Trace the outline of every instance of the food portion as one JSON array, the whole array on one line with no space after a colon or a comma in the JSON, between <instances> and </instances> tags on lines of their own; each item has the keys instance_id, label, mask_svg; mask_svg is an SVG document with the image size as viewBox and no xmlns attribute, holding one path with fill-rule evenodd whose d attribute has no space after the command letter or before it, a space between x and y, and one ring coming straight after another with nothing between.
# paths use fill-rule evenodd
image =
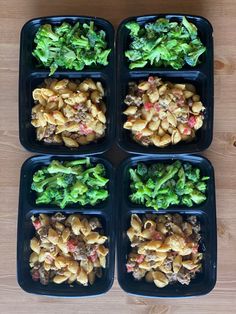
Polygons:
<instances>
[{"instance_id":1,"label":"food portion","mask_svg":"<svg viewBox=\"0 0 236 314\"><path fill-rule=\"evenodd\" d=\"M202 262L203 254L199 252L199 242L201 238L200 231L200 225L197 220L196 216L189 216L186 218L178 214L155 215L151 214L140 217L134 213L131 217L131 227L127 230L127 234L130 241L132 250L129 254L126 266L127 272L132 273L133 277L138 280L144 278L148 282L153 282L158 288L162 288L170 284L177 282L188 285L191 281L202 268Z\"/></svg>"},{"instance_id":2,"label":"food portion","mask_svg":"<svg viewBox=\"0 0 236 314\"><path fill-rule=\"evenodd\" d=\"M71 204L86 205L91 205L93 206L107 199L109 195L108 190L108 184L109 180L107 177L106 169L102 163L93 164L90 162L90 158L80 159L81 160L64 161L52 160L50 164L41 168L34 173L31 189L36 192L36 204L47 204L59 206L61 209Z\"/></svg>"},{"instance_id":3,"label":"food portion","mask_svg":"<svg viewBox=\"0 0 236 314\"><path fill-rule=\"evenodd\" d=\"M128 22L125 26L129 31L130 41L128 50L125 51L125 55L129 62L129 69L142 68L146 66L157 67L170 67L179 70L185 65L193 67L200 63L199 58L206 50L206 48L201 41L198 35L198 30L196 26L188 21L184 16L181 23L176 22L172 22L168 19L164 18L157 19L155 22L143 24L143 26L134 21Z\"/></svg>"},{"instance_id":4,"label":"food portion","mask_svg":"<svg viewBox=\"0 0 236 314\"><path fill-rule=\"evenodd\" d=\"M44 84L34 90L32 95L36 105L32 108L31 123L36 129L36 134L37 140L49 144L57 144L64 145L70 148L77 148L81 145L85 145L96 141L105 136L106 122L106 106L104 102L104 89L100 81L96 82L89 78L82 80L83 81L64 79L60 80L54 79L45 79Z\"/></svg>"},{"instance_id":5,"label":"food portion","mask_svg":"<svg viewBox=\"0 0 236 314\"><path fill-rule=\"evenodd\" d=\"M124 101L128 108L123 113L128 117L123 126L126 129L131 131L132 137L137 143L146 146L153 145L157 147L164 147L176 144L182 141L192 141L196 135L196 131L202 127L204 118L204 112L205 108L199 96L196 92L196 88L191 84L176 84L169 82L165 82L160 78L150 76L147 81L141 81L137 84L136 82L130 82L128 93Z\"/></svg>"},{"instance_id":6,"label":"food portion","mask_svg":"<svg viewBox=\"0 0 236 314\"><path fill-rule=\"evenodd\" d=\"M134 167L129 169L130 177L130 193L129 198L132 203L136 204L145 205L145 207L150 207L156 210L161 209L165 209L173 205L184 205L188 207L192 207L197 204L201 204L206 200L207 186L206 181L210 178L201 175L201 170L187 162L181 162L177 160L169 165L161 162L155 162L151 164L147 164L140 162Z\"/></svg>"},{"instance_id":7,"label":"food portion","mask_svg":"<svg viewBox=\"0 0 236 314\"><path fill-rule=\"evenodd\" d=\"M38 60L40 65L50 69L50 76L59 68L79 71L84 69L84 67L89 66L97 67L98 66L106 66L108 63L108 57L112 49L107 49L107 42L105 30L100 30L95 26L93 20L89 23L82 23L78 22L74 25L64 22L60 25L45 24L39 27L34 39L36 46L32 53L34 57Z\"/></svg>"},{"instance_id":8,"label":"food portion","mask_svg":"<svg viewBox=\"0 0 236 314\"><path fill-rule=\"evenodd\" d=\"M31 217L32 223L35 229L35 234L30 243L30 247L32 251L30 256L29 263L31 270L32 279L39 282L45 286L51 282L58 284L65 283L70 284L77 283L85 286L93 284L97 277L102 278L102 268L106 268L106 257L109 251L105 244L107 238L103 233L102 226L99 218L76 214L71 215L67 217L60 213L50 216L45 214L41 214Z\"/></svg>"}]
</instances>

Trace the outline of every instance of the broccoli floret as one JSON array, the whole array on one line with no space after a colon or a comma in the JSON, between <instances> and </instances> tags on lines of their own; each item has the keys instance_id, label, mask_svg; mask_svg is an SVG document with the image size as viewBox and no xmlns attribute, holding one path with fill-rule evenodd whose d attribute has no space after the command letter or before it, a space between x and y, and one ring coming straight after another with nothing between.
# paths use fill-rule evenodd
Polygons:
<instances>
[{"instance_id":1,"label":"broccoli floret","mask_svg":"<svg viewBox=\"0 0 236 314\"><path fill-rule=\"evenodd\" d=\"M197 204L200 204L206 200L206 196L204 194L197 190L194 190L190 195L193 202Z\"/></svg>"},{"instance_id":2,"label":"broccoli floret","mask_svg":"<svg viewBox=\"0 0 236 314\"><path fill-rule=\"evenodd\" d=\"M103 189L99 189L101 190L92 190L87 192L86 195L88 196L89 200L89 202L92 204L90 205L94 205L96 204L100 201L105 201L103 200L107 199L108 195L108 191Z\"/></svg>"},{"instance_id":3,"label":"broccoli floret","mask_svg":"<svg viewBox=\"0 0 236 314\"><path fill-rule=\"evenodd\" d=\"M145 67L145 65L149 62L147 61L138 61L130 63L129 68L132 69L137 68L141 68Z\"/></svg>"},{"instance_id":4,"label":"broccoli floret","mask_svg":"<svg viewBox=\"0 0 236 314\"><path fill-rule=\"evenodd\" d=\"M185 169L185 174L188 179L194 182L195 182L199 181L200 177L200 169L198 168L193 168L192 165L187 166L187 169Z\"/></svg>"},{"instance_id":5,"label":"broccoli floret","mask_svg":"<svg viewBox=\"0 0 236 314\"><path fill-rule=\"evenodd\" d=\"M182 164L178 161L175 161L173 164L166 167L167 172L166 173L163 177L158 180L156 185L155 187L154 194L153 192L154 198L157 195L158 191L164 183L173 178L178 171L181 165Z\"/></svg>"},{"instance_id":6,"label":"broccoli floret","mask_svg":"<svg viewBox=\"0 0 236 314\"><path fill-rule=\"evenodd\" d=\"M185 17L186 16L183 16L182 21L182 23L187 30L193 40L194 37L195 39L197 35L197 27L193 24L188 21Z\"/></svg>"},{"instance_id":7,"label":"broccoli floret","mask_svg":"<svg viewBox=\"0 0 236 314\"><path fill-rule=\"evenodd\" d=\"M132 203L138 204L142 205L145 204L145 199L144 194L139 192L134 192L136 193L132 193L129 197Z\"/></svg>"},{"instance_id":8,"label":"broccoli floret","mask_svg":"<svg viewBox=\"0 0 236 314\"><path fill-rule=\"evenodd\" d=\"M41 169L34 173L33 178L33 182L39 182L44 180L45 178L45 174L43 169Z\"/></svg>"},{"instance_id":9,"label":"broccoli floret","mask_svg":"<svg viewBox=\"0 0 236 314\"><path fill-rule=\"evenodd\" d=\"M34 180L31 186L31 189L39 193L43 192L43 191L45 187L46 186L53 185L57 185L57 183L58 175L54 176L46 178L43 180L39 182L34 182Z\"/></svg>"},{"instance_id":10,"label":"broccoli floret","mask_svg":"<svg viewBox=\"0 0 236 314\"><path fill-rule=\"evenodd\" d=\"M39 193L36 199L36 204L48 204L56 202L60 203L62 199L62 197L61 192L57 189L59 188L53 187L48 187L41 193Z\"/></svg>"},{"instance_id":11,"label":"broccoli floret","mask_svg":"<svg viewBox=\"0 0 236 314\"><path fill-rule=\"evenodd\" d=\"M133 21L129 21L131 22L126 23L125 27L130 30L130 35L133 36L137 36L139 32L140 28L140 26L137 22Z\"/></svg>"},{"instance_id":12,"label":"broccoli floret","mask_svg":"<svg viewBox=\"0 0 236 314\"><path fill-rule=\"evenodd\" d=\"M80 167L83 165L87 166L85 167L90 167L91 165L90 159L89 157L85 157L87 158L76 160L63 162L65 163L63 164L67 167L73 167L73 168L77 166L81 166ZM80 169L82 169L81 167Z\"/></svg>"},{"instance_id":13,"label":"broccoli floret","mask_svg":"<svg viewBox=\"0 0 236 314\"><path fill-rule=\"evenodd\" d=\"M192 52L189 52L185 57L185 59L186 63L193 67L197 65L199 57L206 51L206 48L204 47L202 47L197 50Z\"/></svg>"},{"instance_id":14,"label":"broccoli floret","mask_svg":"<svg viewBox=\"0 0 236 314\"><path fill-rule=\"evenodd\" d=\"M64 34L69 34L72 28L71 25L65 22L64 21L61 25L55 28L55 33L60 36L62 36ZM78 24L80 23L76 23L76 25Z\"/></svg>"},{"instance_id":15,"label":"broccoli floret","mask_svg":"<svg viewBox=\"0 0 236 314\"><path fill-rule=\"evenodd\" d=\"M201 181L196 184L196 188L200 191L204 193L205 192L207 188L207 184L205 182Z\"/></svg>"},{"instance_id":16,"label":"broccoli floret","mask_svg":"<svg viewBox=\"0 0 236 314\"><path fill-rule=\"evenodd\" d=\"M143 163L138 163L137 166L137 174L141 176L142 177L143 177L147 174L148 170L146 165Z\"/></svg>"},{"instance_id":17,"label":"broccoli floret","mask_svg":"<svg viewBox=\"0 0 236 314\"><path fill-rule=\"evenodd\" d=\"M77 174L77 173L73 168L64 166L60 161L54 160L53 160L50 165L49 165L47 169L48 173L52 174L57 173L73 174Z\"/></svg>"},{"instance_id":18,"label":"broccoli floret","mask_svg":"<svg viewBox=\"0 0 236 314\"><path fill-rule=\"evenodd\" d=\"M72 184L73 184L74 180L75 180L75 176L72 174L61 174L61 175L57 177L57 181L56 182L59 187L64 187L64 188Z\"/></svg>"},{"instance_id":19,"label":"broccoli floret","mask_svg":"<svg viewBox=\"0 0 236 314\"><path fill-rule=\"evenodd\" d=\"M149 178L146 183L146 186L150 189L154 190L155 188L155 183L153 179Z\"/></svg>"},{"instance_id":20,"label":"broccoli floret","mask_svg":"<svg viewBox=\"0 0 236 314\"><path fill-rule=\"evenodd\" d=\"M137 173L137 170L135 170L131 168L130 170L129 168L130 178L133 182L137 182L141 181L141 179Z\"/></svg>"},{"instance_id":21,"label":"broccoli floret","mask_svg":"<svg viewBox=\"0 0 236 314\"><path fill-rule=\"evenodd\" d=\"M88 187L83 183L79 181L77 181L72 187L70 193L73 198L78 198L78 195L82 195L86 193L88 191Z\"/></svg>"},{"instance_id":22,"label":"broccoli floret","mask_svg":"<svg viewBox=\"0 0 236 314\"><path fill-rule=\"evenodd\" d=\"M193 205L193 203L190 195L184 195L181 200L181 202L182 204L187 206L188 207L192 207Z\"/></svg>"},{"instance_id":23,"label":"broccoli floret","mask_svg":"<svg viewBox=\"0 0 236 314\"><path fill-rule=\"evenodd\" d=\"M40 39L43 37L49 38L54 41L58 41L59 40L59 36L54 32L53 33L52 26L50 24L46 24L41 26L36 34L36 41L42 40Z\"/></svg>"}]
</instances>

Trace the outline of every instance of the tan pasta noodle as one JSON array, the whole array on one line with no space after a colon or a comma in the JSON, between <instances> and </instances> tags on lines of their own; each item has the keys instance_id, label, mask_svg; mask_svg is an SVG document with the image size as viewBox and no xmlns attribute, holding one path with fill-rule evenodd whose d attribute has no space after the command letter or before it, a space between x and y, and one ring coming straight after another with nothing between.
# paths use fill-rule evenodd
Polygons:
<instances>
[{"instance_id":1,"label":"tan pasta noodle","mask_svg":"<svg viewBox=\"0 0 236 314\"><path fill-rule=\"evenodd\" d=\"M194 139L196 135L196 131L201 128L203 124L205 107L201 101L200 96L196 94L196 88L190 84L176 84L169 82L163 82L159 77L149 77L147 81L142 81L138 84L132 81L129 85L129 91L124 101L127 107L123 112L127 118L123 126L126 129L131 131L133 139L140 144L146 146L153 145L157 147L164 147L177 144L182 141L190 141Z\"/></svg>"},{"instance_id":2,"label":"tan pasta noodle","mask_svg":"<svg viewBox=\"0 0 236 314\"><path fill-rule=\"evenodd\" d=\"M73 214L66 218L63 214L57 213L51 217L45 214L40 214L38 217L34 216L30 217L35 228L35 235L30 242L30 247L32 251L29 259L29 263L31 270L32 279L36 281L38 280L45 285L51 281L56 284L61 284L65 282L69 284L76 282L83 285L93 284L96 278L101 276L101 269L106 267L106 257L109 251L105 244L107 237L99 234L99 229L102 226L97 218L75 214Z\"/></svg>"},{"instance_id":3,"label":"tan pasta noodle","mask_svg":"<svg viewBox=\"0 0 236 314\"><path fill-rule=\"evenodd\" d=\"M201 271L203 254L198 252L200 236L200 225L198 224L195 216L188 216L186 222L180 214L166 215L148 215L140 217L134 213L131 217L131 227L127 230L127 234L131 243L132 249L128 256L126 267L128 272L132 273L135 279L139 279L145 278L147 282L153 282L159 288L163 288L171 282L179 282L182 284L189 284L199 271Z\"/></svg>"},{"instance_id":4,"label":"tan pasta noodle","mask_svg":"<svg viewBox=\"0 0 236 314\"><path fill-rule=\"evenodd\" d=\"M42 141L48 144L63 144L70 148L74 148L94 142L105 136L106 124L106 106L103 100L105 92L101 82L95 82L89 78L79 82L66 79L59 80L55 79L45 79L43 86L33 90L32 94L35 104L32 109L32 114L31 123L36 129L36 136L37 140Z\"/></svg>"}]
</instances>

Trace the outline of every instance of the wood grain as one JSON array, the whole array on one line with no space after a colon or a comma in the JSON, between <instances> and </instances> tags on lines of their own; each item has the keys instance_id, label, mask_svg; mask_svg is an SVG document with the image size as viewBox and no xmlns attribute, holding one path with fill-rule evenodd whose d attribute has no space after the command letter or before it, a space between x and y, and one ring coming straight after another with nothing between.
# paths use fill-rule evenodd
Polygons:
<instances>
[{"instance_id":1,"label":"wood grain","mask_svg":"<svg viewBox=\"0 0 236 314\"><path fill-rule=\"evenodd\" d=\"M236 122L235 88L236 76L236 21L235 17L236 9L236 2L232 0L185 1L125 0L75 1L33 0L0 0L0 84L1 88L0 99L1 112L0 117L0 222L0 247L1 251L0 264L0 313L86 313L127 313L136 314L147 313L151 314L190 313L202 314L206 313L223 314L235 314L236 300L236 196ZM111 290L104 296L98 298L82 299L64 299L39 297L27 294L18 287L16 279L16 232L19 176L21 164L30 155L20 146L18 138L18 67L19 35L22 25L28 20L38 16L72 14L100 16L110 20L116 27L122 19L128 16L152 13L166 13L180 12L201 15L209 19L212 23L214 28L215 54L215 99L214 140L210 148L204 153L212 162L216 171L218 234L218 280L214 291L205 297L179 300L161 299L149 299L128 296L120 289L116 280ZM109 157L116 156L116 164L124 156L117 148L112 152L108 153Z\"/></svg>"}]
</instances>

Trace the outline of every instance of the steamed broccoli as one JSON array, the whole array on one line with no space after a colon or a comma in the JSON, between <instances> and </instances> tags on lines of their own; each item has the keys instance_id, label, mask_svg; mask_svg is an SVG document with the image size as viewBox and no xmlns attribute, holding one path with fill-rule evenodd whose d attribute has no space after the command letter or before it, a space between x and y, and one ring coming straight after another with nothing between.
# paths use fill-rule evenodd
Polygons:
<instances>
[{"instance_id":1,"label":"steamed broccoli","mask_svg":"<svg viewBox=\"0 0 236 314\"><path fill-rule=\"evenodd\" d=\"M53 204L61 207L62 208L70 204L77 203L83 206L87 204L94 205L101 201L105 200L108 196L107 185L109 179L106 178L106 170L103 164L99 163L94 166L90 163L89 157L84 159L64 162L60 162L54 159L48 166L36 171L33 177L33 181L31 187L32 190L36 191L37 195L36 200L36 204Z\"/></svg>"},{"instance_id":2,"label":"steamed broccoli","mask_svg":"<svg viewBox=\"0 0 236 314\"><path fill-rule=\"evenodd\" d=\"M197 27L191 23L184 17L182 19L182 23L172 22L165 18L158 19L154 22L144 24L144 26L139 25L136 21L131 21L126 24L126 27L129 31L130 38L131 40L128 48L125 52L125 56L129 61L129 68L131 69L144 67L147 65L151 65L157 67L167 67L169 66L177 70L182 68L186 64L192 66L196 66L199 62L199 56L204 53L206 49L197 34Z\"/></svg>"},{"instance_id":3,"label":"steamed broccoli","mask_svg":"<svg viewBox=\"0 0 236 314\"><path fill-rule=\"evenodd\" d=\"M177 160L171 164L157 163L152 164L149 166L142 163L137 164L136 168L129 168L130 176L130 193L129 197L131 202L148 207L151 207L157 210L160 208L165 209L173 205L183 205L191 207L195 204L200 204L206 200L207 183L204 180L210 179L207 177L201 177L200 169L195 167L189 163L182 163L178 160Z\"/></svg>"},{"instance_id":4,"label":"steamed broccoli","mask_svg":"<svg viewBox=\"0 0 236 314\"><path fill-rule=\"evenodd\" d=\"M52 75L57 69L59 67L72 70L81 70L86 66L91 66L93 63L95 66L100 65L106 66L108 63L108 57L112 49L107 49L107 42L105 38L106 36L105 32L96 28L93 21L88 24L81 24L78 22L73 26L65 22L58 26L54 26L47 24L40 26L35 36L34 41L36 46L32 53L34 57L38 60L40 64L50 69L50 75Z\"/></svg>"}]
</instances>

